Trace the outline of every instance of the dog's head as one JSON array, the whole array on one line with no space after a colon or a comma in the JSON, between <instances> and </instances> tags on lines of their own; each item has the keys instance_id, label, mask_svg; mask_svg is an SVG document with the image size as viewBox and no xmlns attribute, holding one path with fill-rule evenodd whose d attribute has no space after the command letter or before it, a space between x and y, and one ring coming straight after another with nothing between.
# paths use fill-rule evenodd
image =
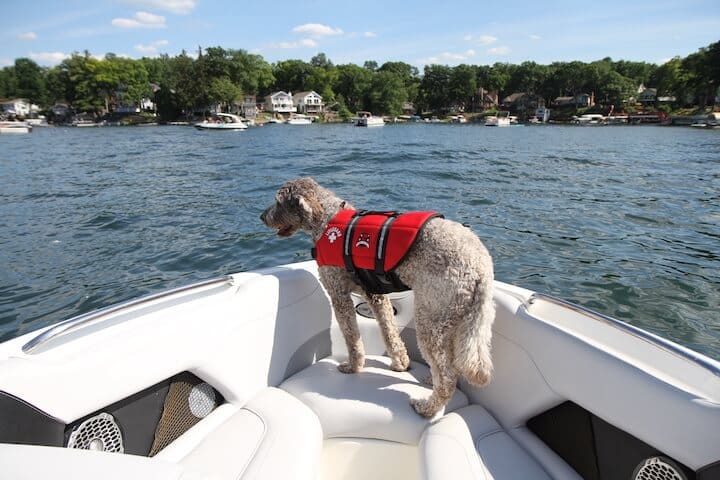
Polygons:
<instances>
[{"instance_id":1,"label":"dog's head","mask_svg":"<svg viewBox=\"0 0 720 480\"><path fill-rule=\"evenodd\" d=\"M269 227L277 230L278 236L287 237L292 235L298 230L304 230L310 232L320 227L324 214L324 210L320 200L323 195L323 188L311 178L300 178L286 183L277 191L275 203L267 208L261 215L261 220Z\"/></svg>"}]
</instances>

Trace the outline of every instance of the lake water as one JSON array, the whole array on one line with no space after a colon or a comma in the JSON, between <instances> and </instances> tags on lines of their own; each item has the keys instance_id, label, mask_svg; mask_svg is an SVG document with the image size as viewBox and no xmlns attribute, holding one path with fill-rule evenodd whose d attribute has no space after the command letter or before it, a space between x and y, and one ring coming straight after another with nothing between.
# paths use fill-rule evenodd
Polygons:
<instances>
[{"instance_id":1,"label":"lake water","mask_svg":"<svg viewBox=\"0 0 720 480\"><path fill-rule=\"evenodd\" d=\"M567 299L649 330L720 360L720 132L670 127L592 127L546 126L496 129L475 125L419 124L363 129L348 125L264 126L241 132L202 132L184 126L82 129L60 128L37 129L30 135L0 137L0 341L109 304L227 273L309 259L310 240L303 234L281 240L259 222L259 215L285 180L310 175L359 207L375 209L435 209L452 219L467 223L484 241L494 257L497 279Z\"/></svg>"}]
</instances>

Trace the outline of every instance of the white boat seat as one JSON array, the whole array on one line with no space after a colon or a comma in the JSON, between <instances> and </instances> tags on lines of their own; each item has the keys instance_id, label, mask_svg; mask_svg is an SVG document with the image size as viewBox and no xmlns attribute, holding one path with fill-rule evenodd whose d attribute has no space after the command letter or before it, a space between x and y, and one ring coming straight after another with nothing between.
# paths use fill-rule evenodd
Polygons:
<instances>
[{"instance_id":1,"label":"white boat seat","mask_svg":"<svg viewBox=\"0 0 720 480\"><path fill-rule=\"evenodd\" d=\"M0 477L4 479L23 480L53 479L94 480L98 479L111 480L144 479L165 480L199 480L203 477L194 477L185 473L179 465L146 457L68 448L30 445L0 444Z\"/></svg>"},{"instance_id":2,"label":"white boat seat","mask_svg":"<svg viewBox=\"0 0 720 480\"><path fill-rule=\"evenodd\" d=\"M264 388L242 408L219 407L213 421L208 416L152 458L131 455L54 447L0 444L0 478L23 480L46 478L71 478L79 480L103 479L114 480L126 479L189 480L209 479L216 480L243 480L275 478L305 480L314 480L318 477L320 457L323 439L319 421L312 411L288 393L276 388Z\"/></svg>"},{"instance_id":3,"label":"white boat seat","mask_svg":"<svg viewBox=\"0 0 720 480\"><path fill-rule=\"evenodd\" d=\"M272 478L295 479L317 479L320 454L322 447L322 433L317 417L303 404L282 390L270 387L262 390L250 401L200 440L179 462L189 474L203 478L243 480Z\"/></svg>"},{"instance_id":4,"label":"white boat seat","mask_svg":"<svg viewBox=\"0 0 720 480\"><path fill-rule=\"evenodd\" d=\"M534 458L529 455L496 421L485 409L478 405L471 405L452 412L428 427L424 433L420 444L421 470L424 480L445 479L450 471L454 480L508 480L517 479L550 480L551 478Z\"/></svg>"},{"instance_id":5,"label":"white boat seat","mask_svg":"<svg viewBox=\"0 0 720 480\"><path fill-rule=\"evenodd\" d=\"M409 403L410 398L422 398L430 395L432 389L421 381L430 374L429 367L413 361L410 370L405 372L396 372L389 369L390 359L382 356L368 356L364 370L356 374L343 374L337 370L339 360L330 356L299 372L282 383L280 387L298 398L315 412L320 421L325 438L365 438L383 440L412 445L418 445L423 431L430 422L417 414ZM469 404L466 395L458 390L444 410L451 411Z\"/></svg>"}]
</instances>

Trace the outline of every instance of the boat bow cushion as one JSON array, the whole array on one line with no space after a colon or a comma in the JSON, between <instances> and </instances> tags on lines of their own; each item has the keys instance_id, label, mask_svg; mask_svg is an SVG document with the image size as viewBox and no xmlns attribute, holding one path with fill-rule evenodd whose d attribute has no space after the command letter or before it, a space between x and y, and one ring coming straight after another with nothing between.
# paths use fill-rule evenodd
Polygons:
<instances>
[{"instance_id":1,"label":"boat bow cushion","mask_svg":"<svg viewBox=\"0 0 720 480\"><path fill-rule=\"evenodd\" d=\"M322 433L317 418L307 407L287 393L276 388L265 388L241 409L224 421L198 444L180 462L186 472L202 478L243 480L272 478L293 479L317 479L322 441Z\"/></svg>"},{"instance_id":2,"label":"boat bow cushion","mask_svg":"<svg viewBox=\"0 0 720 480\"><path fill-rule=\"evenodd\" d=\"M550 476L542 468L496 421L485 409L478 405L471 405L449 414L430 426L423 435L420 445L422 462L421 469L424 480L447 479L447 473L452 472L453 479L458 480L482 479L487 480L516 479L550 480Z\"/></svg>"},{"instance_id":3,"label":"boat bow cushion","mask_svg":"<svg viewBox=\"0 0 720 480\"><path fill-rule=\"evenodd\" d=\"M422 398L431 395L432 388L422 383L422 379L429 377L429 367L412 361L410 370L405 372L390 371L390 359L382 356L368 356L364 370L356 374L344 374L336 370L340 360L331 357L322 360L287 379L280 387L298 398L313 410L320 420L325 438L337 438L342 437L379 439L413 445L418 445L422 433L430 421L419 416L410 405L409 398ZM466 395L458 390L444 411L451 411L469 404Z\"/></svg>"}]
</instances>

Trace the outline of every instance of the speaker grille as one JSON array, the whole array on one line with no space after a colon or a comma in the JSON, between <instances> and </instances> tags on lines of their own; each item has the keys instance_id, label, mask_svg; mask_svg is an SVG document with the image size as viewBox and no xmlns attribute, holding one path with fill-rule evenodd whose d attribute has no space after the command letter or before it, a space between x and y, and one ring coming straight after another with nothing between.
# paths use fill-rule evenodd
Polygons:
<instances>
[{"instance_id":1,"label":"speaker grille","mask_svg":"<svg viewBox=\"0 0 720 480\"><path fill-rule=\"evenodd\" d=\"M672 461L663 457L652 457L645 460L638 465L633 476L633 480L688 480L682 472Z\"/></svg>"},{"instance_id":2,"label":"speaker grille","mask_svg":"<svg viewBox=\"0 0 720 480\"><path fill-rule=\"evenodd\" d=\"M106 413L101 413L87 419L78 425L71 433L68 440L67 448L72 448L120 453L124 452L122 434L113 416Z\"/></svg>"},{"instance_id":3,"label":"speaker grille","mask_svg":"<svg viewBox=\"0 0 720 480\"><path fill-rule=\"evenodd\" d=\"M149 456L153 456L197 423L215 409L220 402L219 394L208 384L189 373L184 373L174 378L170 385L164 404L162 414L157 426L153 443Z\"/></svg>"}]
</instances>

